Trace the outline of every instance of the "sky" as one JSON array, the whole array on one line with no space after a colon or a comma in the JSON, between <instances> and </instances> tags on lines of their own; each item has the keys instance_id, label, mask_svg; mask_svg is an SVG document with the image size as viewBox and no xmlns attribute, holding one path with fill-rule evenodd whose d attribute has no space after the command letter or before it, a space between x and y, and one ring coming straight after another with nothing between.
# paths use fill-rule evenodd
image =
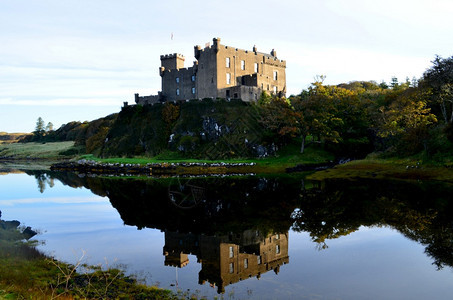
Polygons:
<instances>
[{"instance_id":1,"label":"sky","mask_svg":"<svg viewBox=\"0 0 453 300\"><path fill-rule=\"evenodd\" d=\"M186 67L191 66L194 59L192 47L212 42L213 37L221 37L221 44L251 50L254 44L261 53L276 49L278 58L286 60L287 96L299 93L311 85L317 75L326 75L325 84L336 84L358 80L390 81L393 76L404 82L406 78L420 78L436 55L447 57L453 56L453 0L380 0L317 0L244 1L154 0L0 0L0 132L33 132L38 117L53 123L55 128L71 121L90 121L119 111L125 101L134 103L134 92L143 95L157 94L161 83L158 71L161 54L180 53L186 57Z\"/></svg>"}]
</instances>

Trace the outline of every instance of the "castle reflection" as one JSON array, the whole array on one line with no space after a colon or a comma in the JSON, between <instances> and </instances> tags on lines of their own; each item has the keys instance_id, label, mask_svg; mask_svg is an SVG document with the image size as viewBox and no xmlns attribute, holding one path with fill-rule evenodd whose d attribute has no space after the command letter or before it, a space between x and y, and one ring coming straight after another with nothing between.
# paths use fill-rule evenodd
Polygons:
<instances>
[{"instance_id":1,"label":"castle reflection","mask_svg":"<svg viewBox=\"0 0 453 300\"><path fill-rule=\"evenodd\" d=\"M181 268L189 264L188 254L197 256L197 262L201 264L201 270L199 274L199 284L204 284L208 282L213 286L217 286L217 293L225 293L225 286L253 277L260 278L261 274L265 273L271 270L278 274L281 265L289 263L288 248L288 232L282 233L272 233L264 235L260 232L256 230L246 230L240 233L216 236L208 236L200 234L184 233L165 231L165 245L163 251L165 258L165 265Z\"/></svg>"}]
</instances>

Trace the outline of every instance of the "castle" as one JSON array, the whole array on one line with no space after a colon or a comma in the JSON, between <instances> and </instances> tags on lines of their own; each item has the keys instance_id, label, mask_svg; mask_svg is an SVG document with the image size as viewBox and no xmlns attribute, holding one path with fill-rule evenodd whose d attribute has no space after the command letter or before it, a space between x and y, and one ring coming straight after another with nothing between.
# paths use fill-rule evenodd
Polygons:
<instances>
[{"instance_id":1,"label":"castle","mask_svg":"<svg viewBox=\"0 0 453 300\"><path fill-rule=\"evenodd\" d=\"M251 51L238 49L233 47L221 45L220 38L214 38L212 46L207 44L205 48L194 46L194 55L196 59L192 67L184 68L185 57L180 54L161 55L161 66L159 70L162 81L162 91L158 95L142 97L135 93L135 103L144 105L170 101L210 98L240 99L248 102L257 100L263 91L273 95L286 96L286 61L277 59L276 51L272 50L269 54L258 52L255 45Z\"/></svg>"}]
</instances>

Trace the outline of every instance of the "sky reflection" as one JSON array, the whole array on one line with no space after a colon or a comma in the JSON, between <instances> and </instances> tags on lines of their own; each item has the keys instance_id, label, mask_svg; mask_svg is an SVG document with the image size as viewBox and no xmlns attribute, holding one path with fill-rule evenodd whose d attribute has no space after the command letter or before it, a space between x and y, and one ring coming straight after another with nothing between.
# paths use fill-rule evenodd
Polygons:
<instances>
[{"instance_id":1,"label":"sky reflection","mask_svg":"<svg viewBox=\"0 0 453 300\"><path fill-rule=\"evenodd\" d=\"M448 299L453 292L451 267L437 271L430 258L424 253L425 247L405 237L398 231L388 227L362 227L358 230L340 238L326 241L328 248L320 251L307 232L289 231L289 263L281 266L278 275L271 271L262 274L260 280L249 278L225 287L225 298L232 294L237 299L430 299ZM61 260L75 263L86 251L86 262L93 264L125 265L128 271L147 277L149 283L158 283L163 287L170 288L177 283L181 289L200 290L201 294L212 298L218 293L207 284L198 286L198 274L202 268L195 255L189 255L189 264L183 268L164 266L163 248L165 244L165 234L159 230L148 228L138 230L136 226L125 225L118 211L113 207L108 198L95 195L88 189L65 186L57 180L52 188L48 187L40 194L35 177L22 174L0 175L0 207L3 219L15 219L42 232L34 238L46 242L39 248Z\"/></svg>"}]
</instances>

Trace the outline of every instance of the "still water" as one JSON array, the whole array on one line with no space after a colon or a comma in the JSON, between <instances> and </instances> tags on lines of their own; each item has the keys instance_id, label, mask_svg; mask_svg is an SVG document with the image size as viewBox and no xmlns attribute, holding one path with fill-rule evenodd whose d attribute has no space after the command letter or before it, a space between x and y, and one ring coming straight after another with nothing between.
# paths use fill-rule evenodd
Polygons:
<instances>
[{"instance_id":1,"label":"still water","mask_svg":"<svg viewBox=\"0 0 453 300\"><path fill-rule=\"evenodd\" d=\"M63 261L74 263L78 261L106 266L120 266L148 283L173 290L188 291L208 298L243 299L449 299L453 293L453 186L444 183L364 180L344 180L313 182L305 180L303 175L230 177L224 178L138 178L104 178L49 171L19 171L3 167L0 177L0 209L4 220L16 219L40 232L36 239L43 242L39 249Z\"/></svg>"}]
</instances>

